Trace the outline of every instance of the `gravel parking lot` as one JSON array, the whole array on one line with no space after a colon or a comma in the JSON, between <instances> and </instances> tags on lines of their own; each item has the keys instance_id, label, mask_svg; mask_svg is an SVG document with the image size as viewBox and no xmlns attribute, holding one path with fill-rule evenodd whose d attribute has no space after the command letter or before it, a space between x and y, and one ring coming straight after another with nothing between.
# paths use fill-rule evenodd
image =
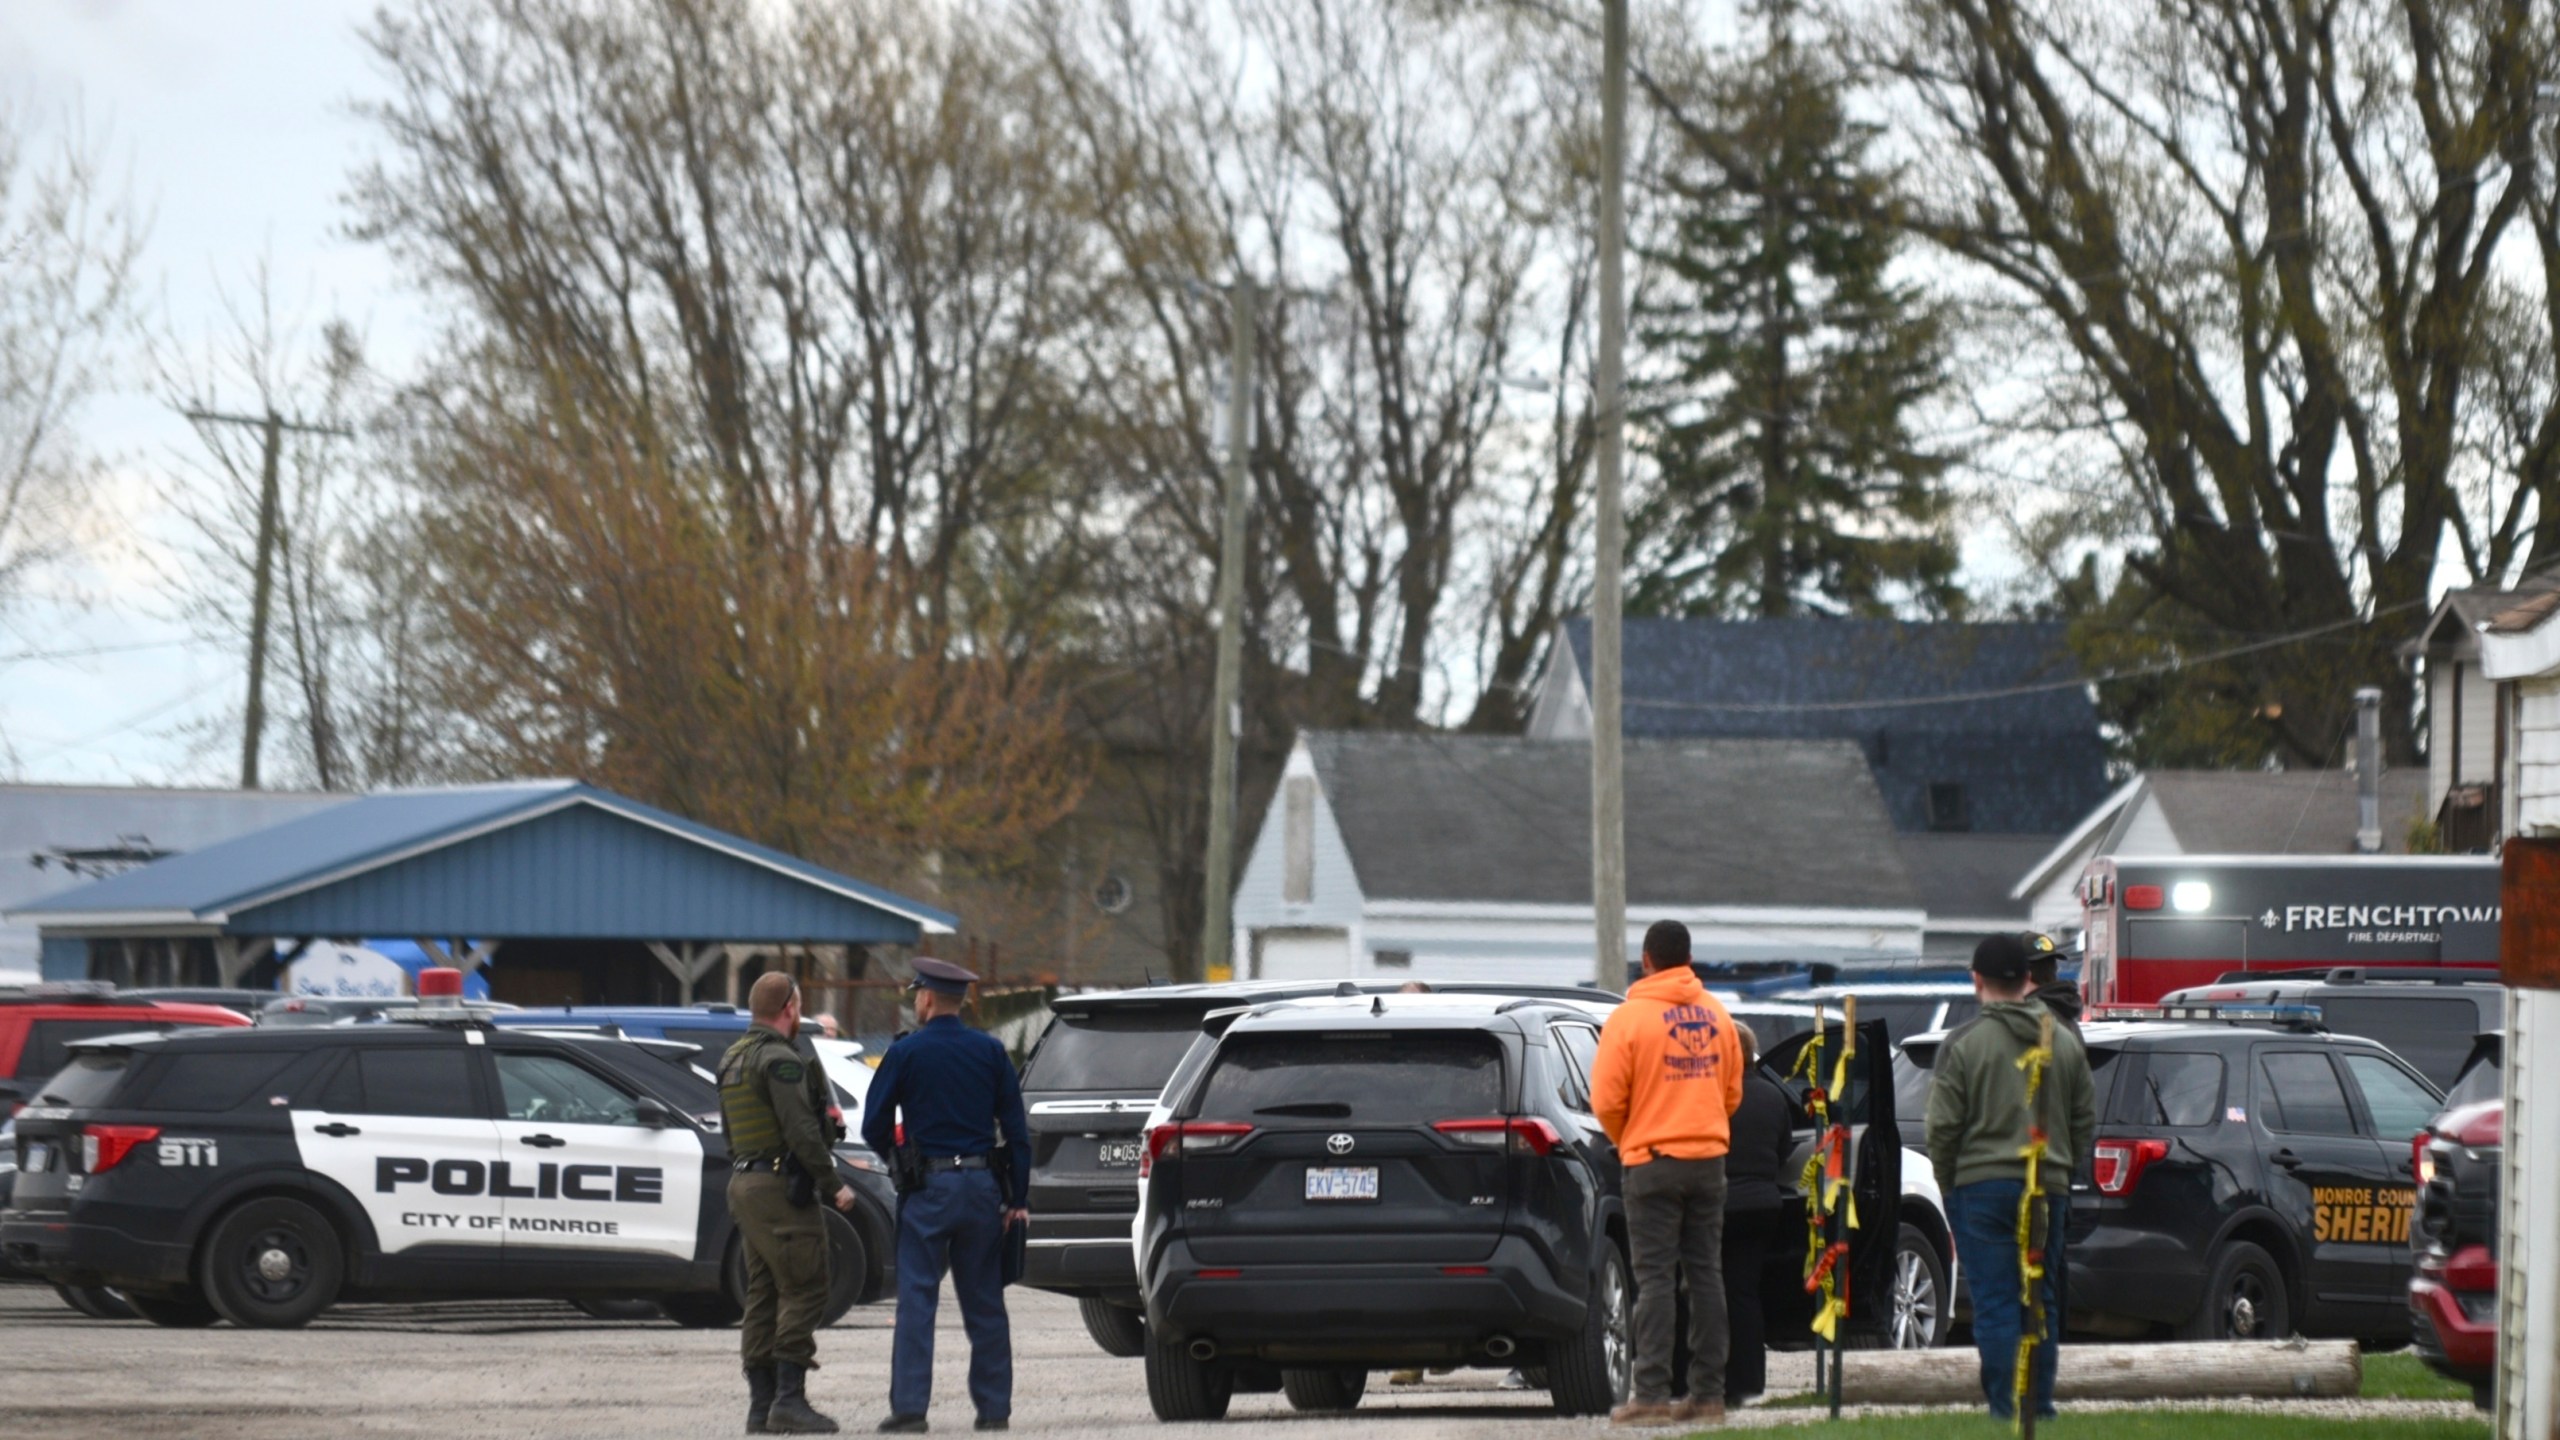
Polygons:
<instances>
[{"instance_id":1,"label":"gravel parking lot","mask_svg":"<svg viewBox=\"0 0 2560 1440\"><path fill-rule=\"evenodd\" d=\"M47 1288L0 1286L0 1426L16 1437L151 1437L540 1436L695 1437L737 1433L744 1406L732 1331L688 1331L660 1322L597 1322L562 1304L527 1302L337 1307L305 1331L177 1330L83 1318L64 1307ZM1216 1434L1286 1425L1293 1440L1355 1434L1422 1438L1601 1430L1595 1421L1557 1421L1541 1393L1502 1392L1497 1372L1464 1372L1393 1390L1378 1376L1356 1419L1297 1417L1280 1394L1238 1396L1226 1426L1160 1427L1149 1412L1140 1362L1103 1357L1086 1336L1071 1302L1019 1288L1010 1293L1017 1358L1015 1428L1050 1434ZM852 1432L867 1432L884 1416L892 1306L863 1306L821 1337L822 1372L812 1380L813 1398ZM965 1340L945 1298L934 1414L938 1431L967 1433L971 1413L964 1386Z\"/></svg>"},{"instance_id":2,"label":"gravel parking lot","mask_svg":"<svg viewBox=\"0 0 2560 1440\"><path fill-rule=\"evenodd\" d=\"M175 1330L79 1317L41 1286L0 1285L0 1427L13 1437L254 1437L258 1440L359 1436L701 1437L738 1433L744 1395L735 1371L735 1331L686 1331L661 1322L596 1321L560 1303L528 1302L338 1307L305 1331ZM1141 1434L1170 1440L1284 1434L1291 1440L1393 1440L1603 1433L1600 1421L1556 1419L1542 1394L1501 1390L1496 1372L1463 1372L1393 1389L1378 1375L1355 1417L1299 1417L1279 1394L1238 1396L1225 1425L1162 1427L1149 1414L1140 1362L1105 1358L1088 1341L1071 1303L1017 1288L1011 1295L1017 1362L1015 1428L1058 1437ZM812 1382L813 1396L851 1432L868 1432L885 1413L891 1307L861 1307L820 1339L825 1370ZM2469 1418L2462 1404L2350 1401L2217 1403L2213 1408L2328 1417ZM942 1432L966 1434L969 1419L956 1310L944 1305L935 1418ZM1811 1378L1806 1356L1772 1355L1772 1391L1802 1390ZM1735 1418L1752 1426L1804 1421L1806 1412L1753 1410Z\"/></svg>"}]
</instances>

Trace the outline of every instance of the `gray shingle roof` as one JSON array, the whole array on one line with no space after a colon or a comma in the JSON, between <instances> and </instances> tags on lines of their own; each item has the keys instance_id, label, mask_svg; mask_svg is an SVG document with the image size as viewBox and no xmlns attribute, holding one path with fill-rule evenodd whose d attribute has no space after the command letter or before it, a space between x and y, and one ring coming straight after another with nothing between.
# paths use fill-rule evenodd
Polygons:
<instances>
[{"instance_id":1,"label":"gray shingle roof","mask_svg":"<svg viewBox=\"0 0 2560 1440\"><path fill-rule=\"evenodd\" d=\"M2057 834L2068 829L2107 795L2098 716L2064 640L2064 626L2050 623L1918 623L1829 619L1734 621L1646 618L1626 621L1623 642L1624 731L1630 737L1764 737L1853 739L1865 746L1888 812L1902 831L1930 828L1929 785L1960 784L1976 832ZM1566 621L1565 637L1587 686L1590 673L1590 622Z\"/></svg>"},{"instance_id":2,"label":"gray shingle roof","mask_svg":"<svg viewBox=\"0 0 2560 1440\"><path fill-rule=\"evenodd\" d=\"M2352 772L2339 770L2283 772L2151 771L2143 777L2149 793L2156 797L2183 852L2190 854L2352 854L2358 820L2357 784ZM2386 853L2406 853L2408 823L2423 813L2428 781L2423 769L2385 770L2380 787L2382 842Z\"/></svg>"},{"instance_id":3,"label":"gray shingle roof","mask_svg":"<svg viewBox=\"0 0 2560 1440\"><path fill-rule=\"evenodd\" d=\"M1896 849L1891 826L1859 747L1835 740L1631 740L1624 750L1629 904L1918 909L1922 906ZM1587 745L1497 736L1315 731L1304 736L1365 894L1373 900L1463 900L1587 904L1590 897L1590 777Z\"/></svg>"},{"instance_id":4,"label":"gray shingle roof","mask_svg":"<svg viewBox=\"0 0 2560 1440\"><path fill-rule=\"evenodd\" d=\"M1963 920L2013 919L2022 927L2029 917L2029 901L2009 898L2018 881L2053 847L2050 835L1920 834L1899 835L1898 847L1915 887L1931 914Z\"/></svg>"}]
</instances>

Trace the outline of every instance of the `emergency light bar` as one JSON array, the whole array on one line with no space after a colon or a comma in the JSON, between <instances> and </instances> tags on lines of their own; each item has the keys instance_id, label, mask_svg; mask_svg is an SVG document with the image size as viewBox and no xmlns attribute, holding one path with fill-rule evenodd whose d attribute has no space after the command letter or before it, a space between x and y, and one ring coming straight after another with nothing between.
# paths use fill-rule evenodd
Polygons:
<instances>
[{"instance_id":1,"label":"emergency light bar","mask_svg":"<svg viewBox=\"0 0 2560 1440\"><path fill-rule=\"evenodd\" d=\"M2094 1021L2206 1021L2318 1027L2322 1024L2322 1007L2312 1004L2179 1004L2150 1006L2128 1005L2103 1005L2092 1008L2089 1018Z\"/></svg>"}]
</instances>

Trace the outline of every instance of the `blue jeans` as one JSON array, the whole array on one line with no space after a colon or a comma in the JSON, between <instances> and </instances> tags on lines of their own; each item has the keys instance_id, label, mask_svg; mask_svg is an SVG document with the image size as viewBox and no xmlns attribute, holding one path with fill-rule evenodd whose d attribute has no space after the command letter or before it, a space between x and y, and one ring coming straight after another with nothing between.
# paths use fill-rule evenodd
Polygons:
<instances>
[{"instance_id":1,"label":"blue jeans","mask_svg":"<svg viewBox=\"0 0 2560 1440\"><path fill-rule=\"evenodd\" d=\"M2023 1181L2010 1179L1978 1182L1957 1187L1945 1197L1958 1259L1971 1301L1973 1337L1980 1359L1982 1387L1992 1415L2006 1420L2014 1414L2016 1352L2025 1323L2017 1229ZM2032 1393L2038 1416L2052 1416L2056 1366L2063 1325L2059 1281L2065 1264L2064 1235L2067 1201L2049 1197L2043 1287L2048 1329L2033 1358Z\"/></svg>"},{"instance_id":2,"label":"blue jeans","mask_svg":"<svg viewBox=\"0 0 2560 1440\"><path fill-rule=\"evenodd\" d=\"M933 1171L924 1188L900 1200L897 1245L897 1307L891 1371L891 1411L897 1415L925 1415L931 1399L935 1320L942 1279L948 1269L971 1350L968 1389L979 1418L1009 1419L1012 1378L1009 1324L1003 1293L1003 1202L992 1174L984 1170Z\"/></svg>"}]
</instances>

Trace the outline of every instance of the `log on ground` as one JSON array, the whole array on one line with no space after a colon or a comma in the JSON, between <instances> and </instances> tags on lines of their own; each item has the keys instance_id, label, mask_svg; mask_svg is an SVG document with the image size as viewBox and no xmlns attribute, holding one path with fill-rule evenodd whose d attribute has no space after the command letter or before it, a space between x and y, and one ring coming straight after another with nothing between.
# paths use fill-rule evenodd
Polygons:
<instances>
[{"instance_id":1,"label":"log on ground","mask_svg":"<svg viewBox=\"0 0 2560 1440\"><path fill-rule=\"evenodd\" d=\"M2163 1344L2065 1344L2060 1354L2056 1395L2063 1400L2174 1400L2179 1399L2353 1397L2361 1390L2360 1348L2351 1340L2295 1340L2283 1342L2198 1342ZM1969 1405L1982 1403L1978 1355L1969 1345L1930 1350L1853 1352L1847 1355L1842 1381L1845 1404Z\"/></svg>"}]
</instances>

